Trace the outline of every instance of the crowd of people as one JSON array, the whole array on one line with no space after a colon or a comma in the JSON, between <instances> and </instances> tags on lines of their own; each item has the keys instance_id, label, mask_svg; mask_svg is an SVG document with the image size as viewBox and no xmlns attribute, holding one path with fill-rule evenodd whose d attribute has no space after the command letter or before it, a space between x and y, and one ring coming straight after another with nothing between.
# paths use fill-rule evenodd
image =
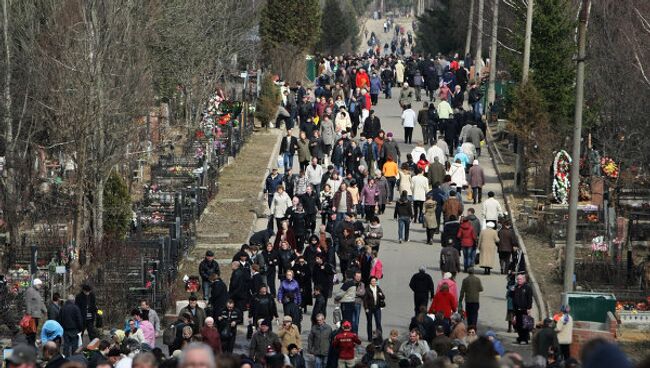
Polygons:
<instances>
[{"instance_id":1,"label":"crowd of people","mask_svg":"<svg viewBox=\"0 0 650 368\"><path fill-rule=\"evenodd\" d=\"M533 292L528 283L524 258L510 221L491 190L484 199L485 176L481 164L486 129L478 84L469 78L470 55L396 57L397 44L388 57L375 52L361 57L322 58L315 87L281 84L282 108L275 125L285 128L277 164L265 179L264 191L270 215L267 228L255 233L231 259L228 284L213 251L208 251L198 266L202 295L192 295L174 323L165 323L144 299L134 307L122 328L114 328L104 337L96 327L100 315L91 286L85 284L78 295L70 295L62 305L57 294L48 307L38 292L43 283L36 279L26 294L26 310L36 327L44 319L39 340L35 328L25 329L25 343L16 346L7 361L10 367L30 368L37 359L33 347L39 342L45 367L250 367L337 368L458 367L524 367L522 356L510 349L490 330L480 330L479 311L483 286L478 270L488 276L495 267L507 279L505 325L517 332L516 344L532 344L536 367L576 367L578 363L570 352L572 321L568 307L536 328L532 316ZM420 224L426 231L426 244L441 240L439 267L442 279L436 284L424 265L412 276L409 286L413 292L413 314L405 312L404 330L386 330L382 324L382 311L395 301L388 300L379 283L388 273L380 257L384 228L380 216L391 213L398 226L398 243L409 243L411 225ZM381 103L393 103L400 113L406 143L411 145L414 126L421 125L423 139L409 152L403 152L390 129L385 128L372 107ZM583 350L582 361L585 367L598 367L622 354L609 342L597 341ZM237 334L246 329L247 345L236 347ZM365 335L359 332L362 310L366 318ZM391 102L393 86L399 89L399 101ZM616 367L630 366L626 359L617 361ZM459 288L456 280L459 273L466 273ZM89 344L82 344L82 334L88 333ZM418 101L423 105L417 113L412 109Z\"/></svg>"}]
</instances>

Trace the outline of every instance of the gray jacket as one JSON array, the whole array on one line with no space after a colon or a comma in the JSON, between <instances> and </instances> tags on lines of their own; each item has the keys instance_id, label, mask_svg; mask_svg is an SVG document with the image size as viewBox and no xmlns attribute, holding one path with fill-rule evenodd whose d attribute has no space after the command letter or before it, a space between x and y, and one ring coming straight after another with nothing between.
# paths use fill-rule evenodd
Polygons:
<instances>
[{"instance_id":1,"label":"gray jacket","mask_svg":"<svg viewBox=\"0 0 650 368\"><path fill-rule=\"evenodd\" d=\"M39 291L32 286L30 286L25 292L24 296L25 300L25 305L26 311L25 313L35 318L41 319L47 315L47 310L46 306L43 301L42 297Z\"/></svg>"},{"instance_id":2,"label":"gray jacket","mask_svg":"<svg viewBox=\"0 0 650 368\"><path fill-rule=\"evenodd\" d=\"M324 144L327 145L333 145L335 140L335 133L334 126L333 122L329 119L324 119L321 123L321 136Z\"/></svg>"},{"instance_id":3,"label":"gray jacket","mask_svg":"<svg viewBox=\"0 0 650 368\"><path fill-rule=\"evenodd\" d=\"M253 334L249 347L249 355L254 361L258 362L265 357L267 351L267 347L272 345L276 341L280 341L278 336L273 332L269 330L266 334L262 334L259 330Z\"/></svg>"},{"instance_id":4,"label":"gray jacket","mask_svg":"<svg viewBox=\"0 0 650 368\"><path fill-rule=\"evenodd\" d=\"M466 141L468 141L472 143L475 147L480 148L480 142L485 139L484 135L481 129L476 126L472 126L467 133L467 137Z\"/></svg>"},{"instance_id":5,"label":"gray jacket","mask_svg":"<svg viewBox=\"0 0 650 368\"><path fill-rule=\"evenodd\" d=\"M313 355L320 356L327 356L330 344L330 336L332 332L332 329L329 325L325 324L322 327L316 324L312 326L312 327L308 337L308 352Z\"/></svg>"}]
</instances>

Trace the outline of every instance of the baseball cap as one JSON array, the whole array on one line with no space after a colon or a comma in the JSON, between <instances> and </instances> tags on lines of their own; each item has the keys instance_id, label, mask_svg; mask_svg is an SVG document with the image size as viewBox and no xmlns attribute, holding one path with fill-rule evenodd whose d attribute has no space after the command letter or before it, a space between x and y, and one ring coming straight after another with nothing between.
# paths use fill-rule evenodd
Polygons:
<instances>
[{"instance_id":1,"label":"baseball cap","mask_svg":"<svg viewBox=\"0 0 650 368\"><path fill-rule=\"evenodd\" d=\"M287 315L286 314L283 318L283 322L292 322L292 317Z\"/></svg>"},{"instance_id":2,"label":"baseball cap","mask_svg":"<svg viewBox=\"0 0 650 368\"><path fill-rule=\"evenodd\" d=\"M342 324L343 329L351 329L352 326L350 322L348 321L344 321Z\"/></svg>"},{"instance_id":3,"label":"baseball cap","mask_svg":"<svg viewBox=\"0 0 650 368\"><path fill-rule=\"evenodd\" d=\"M5 360L12 363L17 365L29 363L36 363L36 352L35 348L30 346L26 344L18 344L12 348L11 355L7 358Z\"/></svg>"}]
</instances>

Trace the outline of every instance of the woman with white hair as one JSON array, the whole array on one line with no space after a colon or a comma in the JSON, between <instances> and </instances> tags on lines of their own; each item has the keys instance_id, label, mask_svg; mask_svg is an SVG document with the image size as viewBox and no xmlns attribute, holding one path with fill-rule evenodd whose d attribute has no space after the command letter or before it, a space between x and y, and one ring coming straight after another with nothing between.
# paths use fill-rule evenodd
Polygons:
<instances>
[{"instance_id":1,"label":"woman with white hair","mask_svg":"<svg viewBox=\"0 0 650 368\"><path fill-rule=\"evenodd\" d=\"M215 354L219 354L222 352L220 335L218 331L214 325L214 319L211 317L206 317L204 325L200 330L200 334L204 343L210 346Z\"/></svg>"}]
</instances>

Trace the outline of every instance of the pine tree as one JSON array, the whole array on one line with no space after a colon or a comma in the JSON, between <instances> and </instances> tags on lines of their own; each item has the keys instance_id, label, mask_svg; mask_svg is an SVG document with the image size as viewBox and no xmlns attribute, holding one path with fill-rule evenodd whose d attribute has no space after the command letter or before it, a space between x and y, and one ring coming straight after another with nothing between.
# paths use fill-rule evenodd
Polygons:
<instances>
[{"instance_id":1,"label":"pine tree","mask_svg":"<svg viewBox=\"0 0 650 368\"><path fill-rule=\"evenodd\" d=\"M556 127L562 129L568 129L573 114L575 69L572 59L575 53L576 47L574 42L575 28L575 23L572 18L572 8L570 0L535 0L533 20L530 65L531 77L535 85L546 102L551 119ZM526 11L525 6L517 2L512 2L517 6L514 10L517 17L512 34L512 43L515 49L522 50L524 42L525 16ZM509 53L505 56L509 61L511 74L516 81L520 81L521 77L522 61L521 55Z\"/></svg>"},{"instance_id":2,"label":"pine tree","mask_svg":"<svg viewBox=\"0 0 650 368\"><path fill-rule=\"evenodd\" d=\"M132 216L130 195L126 184L121 176L114 171L109 177L104 188L104 202L105 206L104 213L104 233L107 238L115 240L121 240L126 236Z\"/></svg>"},{"instance_id":3,"label":"pine tree","mask_svg":"<svg viewBox=\"0 0 650 368\"><path fill-rule=\"evenodd\" d=\"M343 43L349 35L349 23L347 23L342 10L339 4L338 0L326 0L323 11L323 15L321 25L320 43L321 51L331 54L337 54Z\"/></svg>"},{"instance_id":4,"label":"pine tree","mask_svg":"<svg viewBox=\"0 0 650 368\"><path fill-rule=\"evenodd\" d=\"M263 59L269 62L273 72L279 73L284 79L291 78L302 78L305 69L300 70L304 63L304 53L312 48L319 39L320 33L321 10L318 0L268 0L262 11L259 31L262 44Z\"/></svg>"},{"instance_id":5,"label":"pine tree","mask_svg":"<svg viewBox=\"0 0 650 368\"><path fill-rule=\"evenodd\" d=\"M418 42L416 46L416 51L428 54L435 54L439 52L446 54L460 50L465 43L464 34L458 30L463 28L459 23L459 17L454 14L449 0L441 0L437 2L436 7L426 9L425 13L418 17L418 27L416 33Z\"/></svg>"},{"instance_id":6,"label":"pine tree","mask_svg":"<svg viewBox=\"0 0 650 368\"><path fill-rule=\"evenodd\" d=\"M263 78L260 92L260 96L257 101L256 112L255 114L258 120L261 122L262 126L267 127L273 118L275 118L281 98L279 88L274 83L271 74L267 73Z\"/></svg>"}]
</instances>

